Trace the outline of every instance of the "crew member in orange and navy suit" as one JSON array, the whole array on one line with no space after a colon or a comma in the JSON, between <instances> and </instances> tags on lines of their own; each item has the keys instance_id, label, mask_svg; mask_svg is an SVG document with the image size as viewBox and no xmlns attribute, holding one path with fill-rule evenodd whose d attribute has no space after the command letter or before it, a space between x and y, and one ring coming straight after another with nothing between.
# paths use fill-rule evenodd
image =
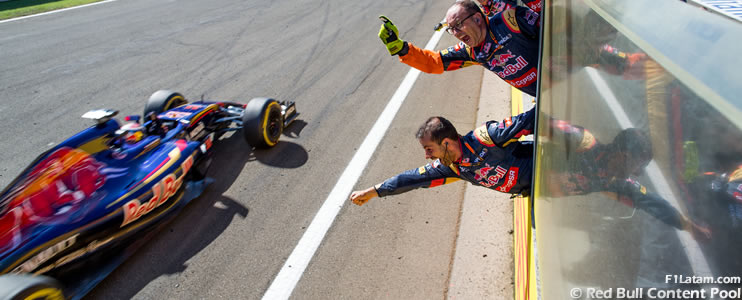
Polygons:
<instances>
[{"instance_id":1,"label":"crew member in orange and navy suit","mask_svg":"<svg viewBox=\"0 0 742 300\"><path fill-rule=\"evenodd\" d=\"M381 16L384 21L380 30L379 35L391 55L399 55L400 61L423 72L438 74L473 65L480 65L495 73L511 85L532 96L536 95L540 21L539 14L527 7L513 6L487 17L475 2L468 0L457 0L446 14L447 31L462 42L438 52L421 49L410 43L399 39L397 27L385 17ZM491 10L501 6L493 4Z\"/></svg>"}]
</instances>

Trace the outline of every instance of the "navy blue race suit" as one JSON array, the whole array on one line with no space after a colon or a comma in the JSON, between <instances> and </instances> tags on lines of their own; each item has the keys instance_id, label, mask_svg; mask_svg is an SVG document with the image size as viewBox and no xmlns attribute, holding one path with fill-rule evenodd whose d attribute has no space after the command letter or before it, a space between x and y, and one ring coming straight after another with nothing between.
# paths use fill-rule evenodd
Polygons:
<instances>
[{"instance_id":1,"label":"navy blue race suit","mask_svg":"<svg viewBox=\"0 0 742 300\"><path fill-rule=\"evenodd\" d=\"M511 85L532 96L536 96L537 76L537 69L539 49L540 17L538 13L526 7L517 6L503 11L485 19L487 31L485 38L481 45L472 48L462 42L438 52L418 48L411 43L405 42L405 48L400 53L400 61L423 72L436 74L455 70L473 65L481 65L496 74Z\"/></svg>"},{"instance_id":2,"label":"navy blue race suit","mask_svg":"<svg viewBox=\"0 0 742 300\"><path fill-rule=\"evenodd\" d=\"M481 186L507 193L516 194L528 189L531 183L533 164L533 143L529 141L517 141L522 136L532 134L534 127L534 108L527 112L504 120L502 122L490 121L458 139L463 153L461 158L449 166L444 166L438 160L416 169L408 170L383 182L380 186L376 187L376 191L380 197L403 193L413 189L434 187L462 179Z\"/></svg>"},{"instance_id":3,"label":"navy blue race suit","mask_svg":"<svg viewBox=\"0 0 742 300\"><path fill-rule=\"evenodd\" d=\"M516 0L487 0L483 3L480 2L482 9L486 16L490 17L495 14L518 5ZM541 11L541 0L524 0L524 4L535 12L540 13Z\"/></svg>"}]
</instances>

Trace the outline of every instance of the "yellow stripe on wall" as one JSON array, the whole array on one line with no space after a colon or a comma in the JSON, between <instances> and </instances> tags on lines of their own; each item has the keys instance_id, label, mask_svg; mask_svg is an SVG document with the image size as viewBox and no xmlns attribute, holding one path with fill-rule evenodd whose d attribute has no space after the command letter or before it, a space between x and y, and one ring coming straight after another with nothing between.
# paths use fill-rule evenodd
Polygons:
<instances>
[{"instance_id":1,"label":"yellow stripe on wall","mask_svg":"<svg viewBox=\"0 0 742 300\"><path fill-rule=\"evenodd\" d=\"M511 98L512 116L519 115L517 114L523 113L523 93L519 90L515 88L511 87Z\"/></svg>"},{"instance_id":2,"label":"yellow stripe on wall","mask_svg":"<svg viewBox=\"0 0 742 300\"><path fill-rule=\"evenodd\" d=\"M514 233L513 238L514 272L514 279L515 283L514 298L517 300L527 300L531 298L535 299L537 297L532 293L535 289L535 272L533 272L534 264L532 258L533 254L531 240L531 215L530 198L518 196L514 200L514 210L513 223ZM511 111L513 116L523 113L523 93L515 88L511 88Z\"/></svg>"}]
</instances>

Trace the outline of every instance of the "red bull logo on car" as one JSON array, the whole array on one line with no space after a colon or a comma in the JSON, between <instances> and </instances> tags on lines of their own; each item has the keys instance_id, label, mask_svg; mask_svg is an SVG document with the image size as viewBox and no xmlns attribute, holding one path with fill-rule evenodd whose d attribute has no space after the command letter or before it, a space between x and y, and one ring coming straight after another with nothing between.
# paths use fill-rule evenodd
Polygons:
<instances>
[{"instance_id":1,"label":"red bull logo on car","mask_svg":"<svg viewBox=\"0 0 742 300\"><path fill-rule=\"evenodd\" d=\"M48 201L53 201L47 199L55 199L55 203L63 202L67 203L79 198L88 196L97 190L105 181L105 177L101 176L99 171L104 165L93 158L87 153L78 149L64 147L54 152L47 158L36 166L25 181L21 188L17 189L10 201L11 205L17 205L27 201L33 201L37 197L42 197ZM43 214L51 214L44 210Z\"/></svg>"},{"instance_id":2,"label":"red bull logo on car","mask_svg":"<svg viewBox=\"0 0 742 300\"><path fill-rule=\"evenodd\" d=\"M121 227L125 226L130 223L149 213L166 202L172 196L176 193L181 186L185 176L193 165L193 156L188 156L181 165L182 171L180 177L176 177L175 173L171 173L153 186L151 196L149 200L143 204L140 201L140 199L135 199L128 202L123 206L124 214L124 220ZM146 193L139 198L143 199L150 194Z\"/></svg>"},{"instance_id":3,"label":"red bull logo on car","mask_svg":"<svg viewBox=\"0 0 742 300\"><path fill-rule=\"evenodd\" d=\"M100 172L105 165L95 159L86 152L79 149L63 147L53 152L46 158L37 164L33 169L11 193L7 199L7 208L0 218L0 249L20 244L24 238L24 233L27 229L39 224L68 221L72 218L81 218L84 214L72 214L85 203L102 198L102 192L97 191L105 182L106 178Z\"/></svg>"}]
</instances>

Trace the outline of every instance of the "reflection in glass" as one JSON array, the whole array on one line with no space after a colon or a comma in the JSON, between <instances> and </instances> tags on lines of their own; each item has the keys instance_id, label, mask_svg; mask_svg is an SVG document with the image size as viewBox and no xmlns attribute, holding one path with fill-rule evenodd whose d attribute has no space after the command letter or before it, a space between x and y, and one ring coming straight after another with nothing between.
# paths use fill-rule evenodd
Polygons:
<instances>
[{"instance_id":1,"label":"reflection in glass","mask_svg":"<svg viewBox=\"0 0 742 300\"><path fill-rule=\"evenodd\" d=\"M742 52L740 24L677 1L546 0L542 22L544 26L538 109L537 154L534 184L535 218L541 295L549 299L566 299L573 287L630 288L676 288L686 290L715 287L727 290L742 284L689 284L666 279L666 275L699 276L742 276L742 257L736 247L742 242L742 118L740 112L742 88L741 61L737 55Z\"/></svg>"}]
</instances>

